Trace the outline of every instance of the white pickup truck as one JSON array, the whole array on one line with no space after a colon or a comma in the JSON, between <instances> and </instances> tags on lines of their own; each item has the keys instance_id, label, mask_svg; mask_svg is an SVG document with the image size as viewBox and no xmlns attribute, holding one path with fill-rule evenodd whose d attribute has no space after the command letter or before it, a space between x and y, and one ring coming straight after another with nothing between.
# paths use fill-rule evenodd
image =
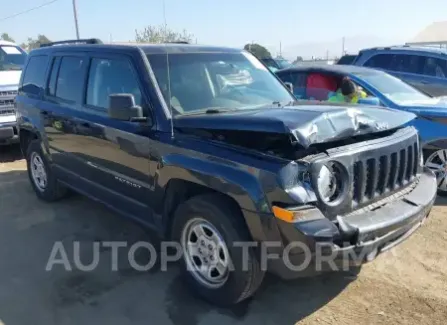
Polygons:
<instances>
[{"instance_id":1,"label":"white pickup truck","mask_svg":"<svg viewBox=\"0 0 447 325\"><path fill-rule=\"evenodd\" d=\"M27 53L16 44L6 41L0 40L0 145L9 144L19 142L16 124L16 117L14 107L14 100L16 95L21 74L27 55Z\"/></svg>"}]
</instances>

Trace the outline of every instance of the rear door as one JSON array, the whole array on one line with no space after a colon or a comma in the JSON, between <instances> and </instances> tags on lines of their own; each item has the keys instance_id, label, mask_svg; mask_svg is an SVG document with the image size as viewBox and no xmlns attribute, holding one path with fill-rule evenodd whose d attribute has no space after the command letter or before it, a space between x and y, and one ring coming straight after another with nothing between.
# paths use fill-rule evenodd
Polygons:
<instances>
[{"instance_id":1,"label":"rear door","mask_svg":"<svg viewBox=\"0 0 447 325\"><path fill-rule=\"evenodd\" d=\"M44 122L47 137L52 160L56 167L56 171L59 177L64 180L71 175L75 175L72 186L79 186L78 181L82 178L88 177L88 169L83 160L81 154L81 148L79 140L81 135L83 126L79 121L78 117L82 112L82 99L84 80L86 76L88 59L85 53L79 52L68 53L59 53L54 55L51 59L51 68L46 86L44 103L40 110L41 117Z\"/></svg>"}]
</instances>

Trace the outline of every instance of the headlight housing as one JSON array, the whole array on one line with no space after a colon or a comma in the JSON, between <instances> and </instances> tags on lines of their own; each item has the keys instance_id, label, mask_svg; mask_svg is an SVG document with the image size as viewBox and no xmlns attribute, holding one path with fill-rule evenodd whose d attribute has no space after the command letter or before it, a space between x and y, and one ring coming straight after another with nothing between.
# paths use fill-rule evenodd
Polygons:
<instances>
[{"instance_id":1,"label":"headlight housing","mask_svg":"<svg viewBox=\"0 0 447 325\"><path fill-rule=\"evenodd\" d=\"M348 186L348 182L347 171L342 165L337 162L330 162L321 166L317 178L317 189L320 197L322 201L326 204L330 205L334 205L338 204L340 200L342 200L344 196L347 191Z\"/></svg>"}]
</instances>

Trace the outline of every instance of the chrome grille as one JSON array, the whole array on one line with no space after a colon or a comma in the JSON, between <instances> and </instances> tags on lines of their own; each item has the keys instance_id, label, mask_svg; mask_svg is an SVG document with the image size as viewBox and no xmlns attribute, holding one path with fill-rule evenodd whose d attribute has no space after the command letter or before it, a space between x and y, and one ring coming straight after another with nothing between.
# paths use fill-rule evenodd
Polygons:
<instances>
[{"instance_id":1,"label":"chrome grille","mask_svg":"<svg viewBox=\"0 0 447 325\"><path fill-rule=\"evenodd\" d=\"M10 91L0 91L0 98L3 97L15 97L17 94L18 93L17 90L14 90Z\"/></svg>"},{"instance_id":2,"label":"chrome grille","mask_svg":"<svg viewBox=\"0 0 447 325\"><path fill-rule=\"evenodd\" d=\"M17 91L0 91L0 115L10 115L15 113L14 106L14 98L17 94Z\"/></svg>"}]
</instances>

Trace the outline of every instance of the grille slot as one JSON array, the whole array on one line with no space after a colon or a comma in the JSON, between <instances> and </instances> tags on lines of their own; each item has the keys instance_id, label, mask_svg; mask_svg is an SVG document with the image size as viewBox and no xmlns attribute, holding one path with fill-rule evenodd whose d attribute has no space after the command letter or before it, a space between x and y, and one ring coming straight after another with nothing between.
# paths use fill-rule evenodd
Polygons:
<instances>
[{"instance_id":1,"label":"grille slot","mask_svg":"<svg viewBox=\"0 0 447 325\"><path fill-rule=\"evenodd\" d=\"M417 173L418 159L418 145L416 141L414 144L408 145L403 149L397 150L389 154L357 161L354 163L353 170L354 174L352 187L353 191L353 207L366 203L388 192L398 189L412 181Z\"/></svg>"},{"instance_id":2,"label":"grille slot","mask_svg":"<svg viewBox=\"0 0 447 325\"><path fill-rule=\"evenodd\" d=\"M381 194L385 193L387 187L389 176L389 157L387 156L381 156L379 162L379 176L378 187L377 187L379 194Z\"/></svg>"},{"instance_id":3,"label":"grille slot","mask_svg":"<svg viewBox=\"0 0 447 325\"><path fill-rule=\"evenodd\" d=\"M0 97L15 97L18 93L17 91L0 91Z\"/></svg>"},{"instance_id":4,"label":"grille slot","mask_svg":"<svg viewBox=\"0 0 447 325\"><path fill-rule=\"evenodd\" d=\"M0 115L11 115L15 113L14 106L14 97L17 93L17 91L0 91Z\"/></svg>"}]
</instances>

